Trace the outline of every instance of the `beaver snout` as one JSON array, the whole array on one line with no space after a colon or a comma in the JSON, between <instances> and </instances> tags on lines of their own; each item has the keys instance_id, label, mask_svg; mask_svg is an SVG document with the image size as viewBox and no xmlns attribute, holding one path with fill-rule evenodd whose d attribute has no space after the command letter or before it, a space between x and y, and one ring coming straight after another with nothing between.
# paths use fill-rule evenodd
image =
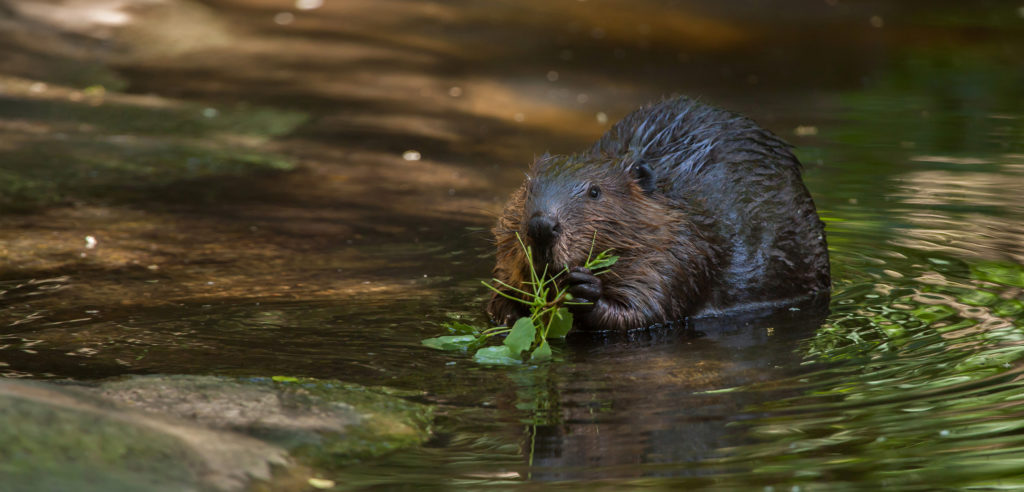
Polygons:
<instances>
[{"instance_id":1,"label":"beaver snout","mask_svg":"<svg viewBox=\"0 0 1024 492\"><path fill-rule=\"evenodd\" d=\"M561 226L555 218L537 211L530 219L527 224L527 235L531 242L540 253L544 253L550 250L561 231Z\"/></svg>"}]
</instances>

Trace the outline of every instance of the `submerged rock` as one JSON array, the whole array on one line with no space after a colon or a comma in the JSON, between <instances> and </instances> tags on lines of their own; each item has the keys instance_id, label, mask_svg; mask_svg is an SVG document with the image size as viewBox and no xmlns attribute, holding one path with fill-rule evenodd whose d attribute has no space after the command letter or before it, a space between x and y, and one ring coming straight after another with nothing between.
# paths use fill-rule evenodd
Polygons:
<instances>
[{"instance_id":1,"label":"submerged rock","mask_svg":"<svg viewBox=\"0 0 1024 492\"><path fill-rule=\"evenodd\" d=\"M430 407L357 386L328 381L304 380L275 381L268 378L228 378L204 376L145 376L112 381L89 387L17 380L0 380L0 474L4 491L39 490L109 491L114 490L216 490L220 491L243 490L261 481L281 490L300 489L313 474L306 465L337 464L421 443L429 436Z\"/></svg>"},{"instance_id":2,"label":"submerged rock","mask_svg":"<svg viewBox=\"0 0 1024 492\"><path fill-rule=\"evenodd\" d=\"M285 447L295 454L317 462L325 461L333 464L379 455L388 451L422 443L429 437L429 427L432 415L430 407L397 398L395 390L375 389L333 381L293 378L229 378L209 376L141 376L101 384L98 390L104 397L130 407L190 420L209 428L237 431Z\"/></svg>"},{"instance_id":3,"label":"submerged rock","mask_svg":"<svg viewBox=\"0 0 1024 492\"><path fill-rule=\"evenodd\" d=\"M290 465L288 454L283 448L240 434L210 429L190 423L118 408L111 402L79 388L16 380L0 380L0 476L4 477L4 490L238 490L253 480L271 480L273 465Z\"/></svg>"}]
</instances>

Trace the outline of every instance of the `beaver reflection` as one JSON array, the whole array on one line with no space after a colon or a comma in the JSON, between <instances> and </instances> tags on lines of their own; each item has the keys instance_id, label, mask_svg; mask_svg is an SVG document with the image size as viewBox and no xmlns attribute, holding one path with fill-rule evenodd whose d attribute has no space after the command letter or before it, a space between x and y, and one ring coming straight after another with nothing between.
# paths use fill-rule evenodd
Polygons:
<instances>
[{"instance_id":1,"label":"beaver reflection","mask_svg":"<svg viewBox=\"0 0 1024 492\"><path fill-rule=\"evenodd\" d=\"M644 342L636 337L620 343L591 337L573 340L571 362L551 375L550 385L556 388L557 411L545 425L536 425L530 474L536 480L623 478L642 476L691 476L713 473L709 467L697 467L753 441L738 423L756 416L756 404L785 396L785 390L771 391L771 382L798 373L802 359L796 350L797 341L812 334L827 316L827 297L823 296L799 305L799 311L782 310L769 314L761 313L693 320L689 331L669 330ZM757 383L758 390L708 394L708 390L746 386ZM528 454L531 446L527 441L523 446Z\"/></svg>"},{"instance_id":2,"label":"beaver reflection","mask_svg":"<svg viewBox=\"0 0 1024 492\"><path fill-rule=\"evenodd\" d=\"M830 274L824 230L812 200L802 181L800 165L785 142L745 117L683 98L676 98L645 107L624 118L587 151L569 156L545 155L535 161L525 183L514 192L494 230L498 255L493 277L518 288L529 276L529 266L518 240L522 236L533 249L537 269L555 272L568 268L569 275L562 277L574 297L589 303L572 306L577 328L593 330L625 330L758 304L783 304L830 289ZM495 322L503 324L525 314L525 306L495 294L487 307ZM608 274L599 277L582 267L590 252L611 249L621 258Z\"/></svg>"}]
</instances>

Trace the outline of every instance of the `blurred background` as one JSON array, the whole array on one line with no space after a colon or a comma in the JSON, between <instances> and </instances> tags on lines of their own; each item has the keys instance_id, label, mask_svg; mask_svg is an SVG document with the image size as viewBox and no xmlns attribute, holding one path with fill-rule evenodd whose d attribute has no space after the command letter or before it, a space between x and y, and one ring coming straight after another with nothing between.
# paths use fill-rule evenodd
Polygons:
<instances>
[{"instance_id":1,"label":"blurred background","mask_svg":"<svg viewBox=\"0 0 1024 492\"><path fill-rule=\"evenodd\" d=\"M336 473L367 487L412 483L473 488L533 478L586 487L579 479L601 477L609 487L644 483L734 486L1017 486L1024 441L1012 432L1021 415L1019 380L1024 320L1024 2L819 0L755 1L469 0L0 0L0 327L0 373L8 377L92 379L125 374L165 373L299 375L416 389L447 410L432 446ZM480 368L459 354L433 352L418 344L451 318L483 322L483 287L493 262L488 229L535 155L582 150L633 108L679 93L749 116L796 146L808 186L828 227L835 291L829 316L708 325L704 337L556 349L559 361L541 369Z\"/></svg>"}]
</instances>

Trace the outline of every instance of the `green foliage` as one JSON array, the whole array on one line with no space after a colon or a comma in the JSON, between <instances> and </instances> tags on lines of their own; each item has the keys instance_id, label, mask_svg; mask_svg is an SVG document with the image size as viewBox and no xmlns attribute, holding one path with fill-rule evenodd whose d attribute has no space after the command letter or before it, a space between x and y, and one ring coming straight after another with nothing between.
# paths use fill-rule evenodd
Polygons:
<instances>
[{"instance_id":1,"label":"green foliage","mask_svg":"<svg viewBox=\"0 0 1024 492\"><path fill-rule=\"evenodd\" d=\"M509 349L510 353L517 356L530 349L536 337L537 329L531 318L523 317L516 321L512 329L506 337L503 343Z\"/></svg>"},{"instance_id":2,"label":"green foliage","mask_svg":"<svg viewBox=\"0 0 1024 492\"><path fill-rule=\"evenodd\" d=\"M521 364L522 360L521 358L514 357L510 349L504 345L485 347L478 350L473 357L475 361L482 364L493 365L512 365Z\"/></svg>"},{"instance_id":3,"label":"green foliage","mask_svg":"<svg viewBox=\"0 0 1024 492\"><path fill-rule=\"evenodd\" d=\"M423 345L442 350L467 350L478 338L474 335L455 335L453 336L444 336L422 340Z\"/></svg>"},{"instance_id":4,"label":"green foliage","mask_svg":"<svg viewBox=\"0 0 1024 492\"><path fill-rule=\"evenodd\" d=\"M563 307L556 310L551 323L548 328L547 338L564 338L571 329L573 321L571 313L568 310L568 308Z\"/></svg>"},{"instance_id":5,"label":"green foliage","mask_svg":"<svg viewBox=\"0 0 1024 492\"><path fill-rule=\"evenodd\" d=\"M442 350L469 350L478 347L473 360L483 364L502 365L519 364L526 359L537 362L549 360L553 355L548 339L564 338L573 327L573 317L567 306L585 304L573 301L567 286L560 286L556 280L568 273L568 266L551 276L546 268L538 273L535 267L531 248L516 234L525 255L530 269L530 280L524 282L522 288L510 285L498 279L492 279L492 283L482 283L497 294L513 301L528 305L531 315L518 318L511 328L502 326L483 329L455 321L444 325L448 331L457 334L426 339L421 342L426 346ZM596 240L596 235L583 267L598 275L603 274L620 259L612 254L610 249L593 256L593 247ZM502 345L479 348L483 346L487 339L496 335L506 335Z\"/></svg>"}]
</instances>

